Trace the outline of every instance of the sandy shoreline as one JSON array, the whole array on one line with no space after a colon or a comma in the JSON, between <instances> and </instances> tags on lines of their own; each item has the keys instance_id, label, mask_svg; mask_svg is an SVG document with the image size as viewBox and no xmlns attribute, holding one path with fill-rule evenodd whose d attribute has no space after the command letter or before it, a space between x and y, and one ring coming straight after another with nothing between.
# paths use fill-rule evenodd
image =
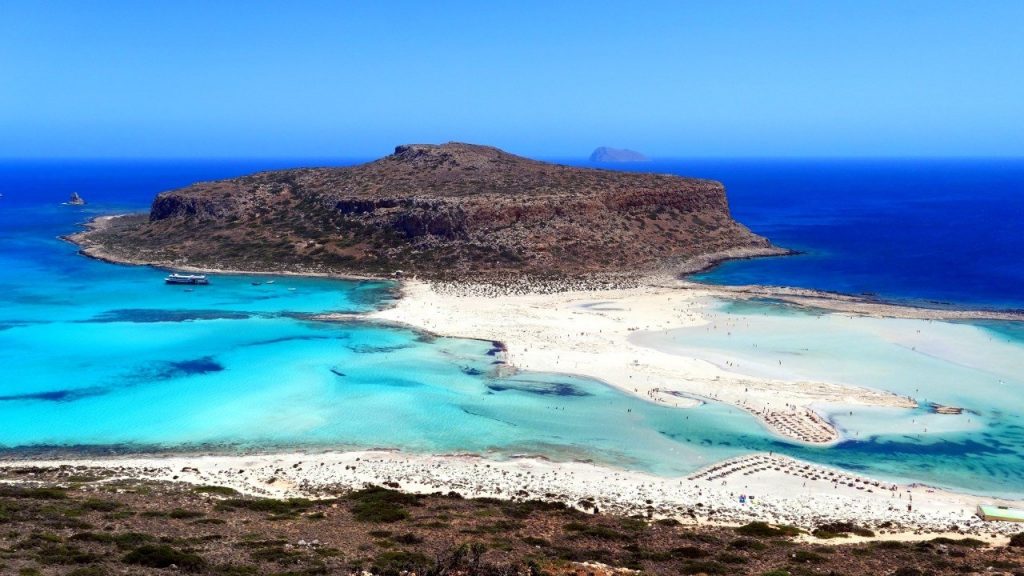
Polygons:
<instances>
[{"instance_id":1,"label":"sandy shoreline","mask_svg":"<svg viewBox=\"0 0 1024 576\"><path fill-rule=\"evenodd\" d=\"M618 470L580 462L554 462L539 458L492 460L474 455L420 455L391 451L366 451L245 455L168 456L11 461L0 462L0 470L34 467L55 468L78 472L97 467L114 473L111 479L128 478L231 487L245 494L263 497L321 497L370 484L396 486L405 491L425 494L454 491L464 496L559 501L591 512L594 505L603 513L675 518L687 524L737 525L757 520L790 524L806 529L831 521L850 521L874 530L883 538L911 538L921 534L960 533L999 539L1020 531L1020 525L982 521L973 514L977 504L1002 501L914 486L898 486L776 455L754 454L718 463L686 477L667 478L633 471ZM749 498L741 504L739 495Z\"/></svg>"}]
</instances>

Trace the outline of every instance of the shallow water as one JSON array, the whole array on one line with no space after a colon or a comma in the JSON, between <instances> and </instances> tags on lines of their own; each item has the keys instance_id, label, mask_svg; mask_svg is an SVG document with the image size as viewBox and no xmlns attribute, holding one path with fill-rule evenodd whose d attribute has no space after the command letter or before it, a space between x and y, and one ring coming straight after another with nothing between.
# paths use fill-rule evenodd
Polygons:
<instances>
[{"instance_id":1,"label":"shallow water","mask_svg":"<svg viewBox=\"0 0 1024 576\"><path fill-rule=\"evenodd\" d=\"M782 450L788 453L885 475L971 489L1019 493L1024 482L1024 415L1024 342L1019 323L957 323L851 317L840 314L808 312L774 302L721 302L711 315L709 325L637 334L632 341L674 354L707 359L730 371L746 375L793 381L824 381L892 391L915 399L922 407L916 410L818 406L851 440L829 450ZM938 415L927 410L930 403L965 408L963 415Z\"/></svg>"},{"instance_id":2,"label":"shallow water","mask_svg":"<svg viewBox=\"0 0 1024 576\"><path fill-rule=\"evenodd\" d=\"M210 286L191 289L163 285L161 270L105 264L75 255L75 248L58 239L89 217L126 208L141 209L140 200L184 177L137 169L76 178L73 165L60 179L49 170L33 180L6 181L0 205L0 421L0 448L13 449L56 447L138 450L387 447L423 452L473 451L503 457L526 452L558 459L581 459L668 475L686 473L716 460L756 450L771 450L895 479L913 479L978 492L1024 494L1024 437L1019 423L1020 395L1007 399L1005 390L984 404L981 395L1001 392L991 381L960 391L954 381L987 373L1019 391L1020 330L1017 325L944 324L935 342L916 343L911 323L891 334L887 324L855 326L842 319L823 320L768 303L735 304L720 311L734 322L751 322L750 340L783 334L772 342L789 355L784 367L792 377L812 377L825 369L836 380L862 384L909 360L925 378L872 380L905 392L924 387L921 397L980 410L969 426L925 435L909 429L868 436L881 423L928 418L924 413L833 415L839 425L862 434L855 440L830 449L799 447L771 436L747 413L714 403L683 411L647 403L594 381L561 375L527 373L498 378L491 342L429 337L412 331L361 323L329 323L309 320L310 313L367 311L390 298L390 284L278 277L214 276ZM715 340L699 335L706 354L739 359L744 368L772 372L770 357L759 357L734 340ZM68 181L95 203L83 208L58 205ZM229 176L204 165L194 169L205 177ZM954 358L944 365L926 355L927 349ZM833 321L827 338L810 328ZM102 201L109 186L118 191L113 200ZM921 347L919 353L900 352L908 345Z\"/></svg>"}]
</instances>

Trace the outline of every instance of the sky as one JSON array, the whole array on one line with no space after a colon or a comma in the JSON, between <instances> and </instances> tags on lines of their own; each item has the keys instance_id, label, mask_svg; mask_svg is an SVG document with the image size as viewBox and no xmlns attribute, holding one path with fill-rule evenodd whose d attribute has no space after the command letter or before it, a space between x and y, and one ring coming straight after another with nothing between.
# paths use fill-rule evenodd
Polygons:
<instances>
[{"instance_id":1,"label":"sky","mask_svg":"<svg viewBox=\"0 0 1024 576\"><path fill-rule=\"evenodd\" d=\"M534 157L582 158L597 146L629 147L656 157L968 156L1024 156L1024 1L721 0L697 1L350 1L93 1L0 0L0 157L376 157L402 143L460 141L489 144Z\"/></svg>"}]
</instances>

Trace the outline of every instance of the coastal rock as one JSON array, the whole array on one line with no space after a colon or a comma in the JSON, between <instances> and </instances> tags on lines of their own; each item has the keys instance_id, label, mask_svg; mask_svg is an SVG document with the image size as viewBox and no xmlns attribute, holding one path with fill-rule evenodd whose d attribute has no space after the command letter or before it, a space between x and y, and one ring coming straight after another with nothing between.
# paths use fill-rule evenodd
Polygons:
<instances>
[{"instance_id":1,"label":"coastal rock","mask_svg":"<svg viewBox=\"0 0 1024 576\"><path fill-rule=\"evenodd\" d=\"M616 163L647 162L651 160L642 153L629 149L619 149L601 146L595 149L588 159L592 162L599 163Z\"/></svg>"},{"instance_id":2,"label":"coastal rock","mask_svg":"<svg viewBox=\"0 0 1024 576\"><path fill-rule=\"evenodd\" d=\"M686 262L714 262L716 254L769 254L778 250L731 218L724 188L719 182L667 175L620 172L564 166L527 159L488 146L452 143L440 145L418 144L398 146L392 155L365 164L342 168L317 168L264 172L227 180L200 183L157 195L147 218L123 217L73 237L87 253L124 261L230 269L389 275L398 270L432 278L483 277L512 274L551 277L581 276L599 273L644 273L682 270Z\"/></svg>"}]
</instances>

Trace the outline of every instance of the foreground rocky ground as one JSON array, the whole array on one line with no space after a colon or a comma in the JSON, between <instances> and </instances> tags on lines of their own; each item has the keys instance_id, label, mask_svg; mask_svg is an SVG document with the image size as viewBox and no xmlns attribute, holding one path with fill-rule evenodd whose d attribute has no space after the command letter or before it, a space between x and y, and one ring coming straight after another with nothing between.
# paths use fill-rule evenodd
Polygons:
<instances>
[{"instance_id":1,"label":"foreground rocky ground","mask_svg":"<svg viewBox=\"0 0 1024 576\"><path fill-rule=\"evenodd\" d=\"M4 469L0 481L0 574L95 576L109 574L157 574L186 573L227 575L272 574L400 574L601 575L638 572L651 574L864 575L1024 574L1024 534L1011 539L1010 546L992 546L973 538L939 538L915 542L882 541L851 543L871 533L851 525L818 526L811 535L789 527L755 523L733 528L687 528L673 521L589 513L557 503L464 498L456 493L416 496L380 486L344 492L323 500L245 498L229 488L178 483L112 480L103 471L25 467Z\"/></svg>"}]
</instances>

